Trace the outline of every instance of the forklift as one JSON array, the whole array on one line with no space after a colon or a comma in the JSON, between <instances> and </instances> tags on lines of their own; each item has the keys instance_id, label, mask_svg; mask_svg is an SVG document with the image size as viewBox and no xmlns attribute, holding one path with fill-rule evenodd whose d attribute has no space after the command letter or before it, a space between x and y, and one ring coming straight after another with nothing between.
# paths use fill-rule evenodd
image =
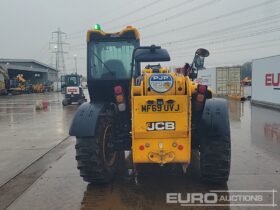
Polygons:
<instances>
[{"instance_id":1,"label":"forklift","mask_svg":"<svg viewBox=\"0 0 280 210\"><path fill-rule=\"evenodd\" d=\"M65 97L62 102L62 105L65 106L72 104L73 102L77 102L80 105L88 100L85 97L82 86L81 87L80 75L76 74L70 74L68 75L64 75L62 80L62 93L64 93Z\"/></svg>"}]
</instances>

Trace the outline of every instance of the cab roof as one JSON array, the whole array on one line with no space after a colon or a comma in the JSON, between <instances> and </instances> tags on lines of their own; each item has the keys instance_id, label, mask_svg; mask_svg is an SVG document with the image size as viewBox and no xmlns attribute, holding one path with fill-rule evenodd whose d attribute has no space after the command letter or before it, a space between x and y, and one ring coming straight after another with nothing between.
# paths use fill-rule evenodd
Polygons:
<instances>
[{"instance_id":1,"label":"cab roof","mask_svg":"<svg viewBox=\"0 0 280 210\"><path fill-rule=\"evenodd\" d=\"M129 38L133 39L138 40L140 39L140 35L139 31L135 28L131 26L129 26L118 32L112 33L107 33L102 30L98 30L94 29L92 30L88 30L87 35L87 42L90 42L90 40L101 39L118 38Z\"/></svg>"}]
</instances>

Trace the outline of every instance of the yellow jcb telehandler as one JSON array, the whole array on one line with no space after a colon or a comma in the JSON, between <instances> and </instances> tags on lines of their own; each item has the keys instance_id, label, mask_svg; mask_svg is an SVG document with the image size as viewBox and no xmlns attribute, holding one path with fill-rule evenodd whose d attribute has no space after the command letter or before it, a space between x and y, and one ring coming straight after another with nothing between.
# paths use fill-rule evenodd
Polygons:
<instances>
[{"instance_id":1,"label":"yellow jcb telehandler","mask_svg":"<svg viewBox=\"0 0 280 210\"><path fill-rule=\"evenodd\" d=\"M197 75L197 70L204 67L204 58L210 54L206 49L198 49L195 54L193 62L190 67L190 71L186 74L171 72L160 65L153 65L154 62L170 61L170 57L167 51L158 46L139 47L139 32L131 26L117 33L106 33L99 28L87 32L88 62L87 76L90 101L81 105L76 112L69 131L70 135L76 136L76 157L81 175L85 181L97 184L110 182L115 175L117 166L120 162L120 155L125 150L131 150L133 164L157 164L161 165L178 163L186 167L191 164L191 154L193 149L199 149L200 155L200 169L201 179L207 182L224 183L228 180L230 169L231 149L229 119L226 100L220 99L213 99L211 91L204 85L199 85L193 82ZM140 66L146 63L151 63L142 70Z\"/></svg>"}]
</instances>

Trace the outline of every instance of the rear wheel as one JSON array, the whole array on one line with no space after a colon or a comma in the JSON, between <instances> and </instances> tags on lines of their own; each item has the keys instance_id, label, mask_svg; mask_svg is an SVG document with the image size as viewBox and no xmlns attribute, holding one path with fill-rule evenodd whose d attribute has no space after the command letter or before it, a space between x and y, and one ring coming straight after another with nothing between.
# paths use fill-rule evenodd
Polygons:
<instances>
[{"instance_id":1,"label":"rear wheel","mask_svg":"<svg viewBox=\"0 0 280 210\"><path fill-rule=\"evenodd\" d=\"M89 182L95 184L101 184L110 182L113 178L116 172L118 160L118 153L114 149L112 143L113 138L114 140L115 132L113 123L110 118L104 117L99 121L96 131L96 136L92 137L77 137L76 147L76 159L78 163L78 168L80 172L81 177L83 177L84 181Z\"/></svg>"},{"instance_id":2,"label":"rear wheel","mask_svg":"<svg viewBox=\"0 0 280 210\"><path fill-rule=\"evenodd\" d=\"M211 183L215 183L222 184L227 182L230 173L231 151L230 129L229 120L227 106L227 102L222 99L210 99L206 101L204 112L201 123L202 127L199 133L201 133L200 144L200 169L201 179L206 182Z\"/></svg>"}]
</instances>

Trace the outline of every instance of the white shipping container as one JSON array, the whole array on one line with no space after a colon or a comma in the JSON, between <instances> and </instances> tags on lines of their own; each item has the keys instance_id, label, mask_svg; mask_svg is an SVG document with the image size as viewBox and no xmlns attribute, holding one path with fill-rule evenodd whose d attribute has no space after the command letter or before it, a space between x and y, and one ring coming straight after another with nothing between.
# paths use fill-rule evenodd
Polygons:
<instances>
[{"instance_id":1,"label":"white shipping container","mask_svg":"<svg viewBox=\"0 0 280 210\"><path fill-rule=\"evenodd\" d=\"M208 86L215 94L216 90L216 68L206 68L208 69L198 71L198 75L195 81L199 84L203 84Z\"/></svg>"},{"instance_id":2,"label":"white shipping container","mask_svg":"<svg viewBox=\"0 0 280 210\"><path fill-rule=\"evenodd\" d=\"M228 78L229 74L228 71L228 67L218 67L216 71L217 71L217 77L216 82L217 90L216 92L218 95L225 96L228 94Z\"/></svg>"},{"instance_id":3,"label":"white shipping container","mask_svg":"<svg viewBox=\"0 0 280 210\"><path fill-rule=\"evenodd\" d=\"M216 93L219 95L223 96L232 95L239 96L241 95L241 91L240 78L241 67L217 67L216 73L217 75L217 79L216 81L217 85L217 89Z\"/></svg>"},{"instance_id":4,"label":"white shipping container","mask_svg":"<svg viewBox=\"0 0 280 210\"><path fill-rule=\"evenodd\" d=\"M53 82L53 87L55 92L60 92L61 90L61 82Z\"/></svg>"},{"instance_id":5,"label":"white shipping container","mask_svg":"<svg viewBox=\"0 0 280 210\"><path fill-rule=\"evenodd\" d=\"M203 84L208 86L212 89L214 93L221 96L234 95L241 95L240 78L240 74L241 68L239 67L219 67L215 68L210 68L203 70L199 70L197 79L195 81L200 84Z\"/></svg>"},{"instance_id":6,"label":"white shipping container","mask_svg":"<svg viewBox=\"0 0 280 210\"><path fill-rule=\"evenodd\" d=\"M260 103L258 102L264 103L264 105L280 106L280 55L276 56L253 60L252 65L252 101L256 103Z\"/></svg>"}]
</instances>

